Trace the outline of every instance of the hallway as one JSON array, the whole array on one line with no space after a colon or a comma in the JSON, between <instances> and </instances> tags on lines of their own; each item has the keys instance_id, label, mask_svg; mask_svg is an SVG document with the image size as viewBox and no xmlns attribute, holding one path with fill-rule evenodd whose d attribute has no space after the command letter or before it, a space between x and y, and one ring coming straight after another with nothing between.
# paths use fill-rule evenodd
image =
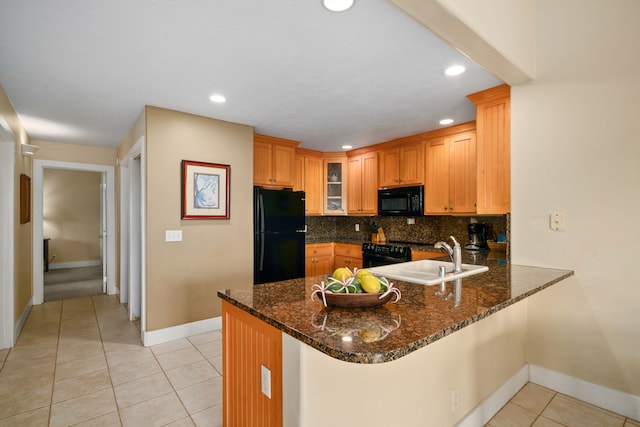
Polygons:
<instances>
[{"instance_id":1,"label":"hallway","mask_svg":"<svg viewBox=\"0 0 640 427\"><path fill-rule=\"evenodd\" d=\"M127 311L115 296L100 295L96 296L50 302L34 306L15 347L11 349L0 350L0 426L66 426L70 425L133 426L149 425L202 426L220 426L222 416L221 333L217 331L146 348L141 345L139 327L128 321Z\"/></svg>"}]
</instances>

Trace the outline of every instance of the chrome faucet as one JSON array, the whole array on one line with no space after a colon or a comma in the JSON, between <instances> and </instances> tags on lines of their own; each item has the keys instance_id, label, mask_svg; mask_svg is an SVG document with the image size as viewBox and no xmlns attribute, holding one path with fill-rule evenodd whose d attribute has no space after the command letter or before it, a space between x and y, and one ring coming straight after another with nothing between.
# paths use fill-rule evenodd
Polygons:
<instances>
[{"instance_id":1,"label":"chrome faucet","mask_svg":"<svg viewBox=\"0 0 640 427\"><path fill-rule=\"evenodd\" d=\"M451 259L453 263L454 267L452 273L458 273L462 272L461 261L461 247L454 237L449 236L453 243L453 248L445 242L441 241L435 243L434 248L437 249L443 249L447 252Z\"/></svg>"}]
</instances>

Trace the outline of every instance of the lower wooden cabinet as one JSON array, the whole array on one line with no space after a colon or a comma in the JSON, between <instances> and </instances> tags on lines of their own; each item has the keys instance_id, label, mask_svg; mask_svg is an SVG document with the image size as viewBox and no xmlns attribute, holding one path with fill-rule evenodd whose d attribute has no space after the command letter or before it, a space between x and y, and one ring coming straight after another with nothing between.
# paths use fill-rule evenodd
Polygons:
<instances>
[{"instance_id":1,"label":"lower wooden cabinet","mask_svg":"<svg viewBox=\"0 0 640 427\"><path fill-rule=\"evenodd\" d=\"M281 331L232 305L222 300L223 370L223 426L237 426L251 427L264 426L283 426L282 386L282 335ZM263 369L268 369L270 377L270 397L262 392L261 381Z\"/></svg>"},{"instance_id":2,"label":"lower wooden cabinet","mask_svg":"<svg viewBox=\"0 0 640 427\"><path fill-rule=\"evenodd\" d=\"M332 274L334 261L333 243L323 243L321 244L307 244L305 247L305 277L327 274Z\"/></svg>"},{"instance_id":3,"label":"lower wooden cabinet","mask_svg":"<svg viewBox=\"0 0 640 427\"><path fill-rule=\"evenodd\" d=\"M362 245L351 244L335 243L334 246L334 268L346 267L352 270L355 268L361 269L363 264L362 257Z\"/></svg>"}]
</instances>

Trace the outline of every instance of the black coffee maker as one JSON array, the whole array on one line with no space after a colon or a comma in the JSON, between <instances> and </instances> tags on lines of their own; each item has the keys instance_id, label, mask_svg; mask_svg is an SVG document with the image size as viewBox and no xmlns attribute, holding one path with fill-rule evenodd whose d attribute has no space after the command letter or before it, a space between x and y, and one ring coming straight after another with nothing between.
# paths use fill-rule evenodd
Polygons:
<instances>
[{"instance_id":1,"label":"black coffee maker","mask_svg":"<svg viewBox=\"0 0 640 427\"><path fill-rule=\"evenodd\" d=\"M469 239L468 243L465 247L465 249L470 250L475 250L488 249L486 238L486 225L483 223L468 223L468 229Z\"/></svg>"}]
</instances>

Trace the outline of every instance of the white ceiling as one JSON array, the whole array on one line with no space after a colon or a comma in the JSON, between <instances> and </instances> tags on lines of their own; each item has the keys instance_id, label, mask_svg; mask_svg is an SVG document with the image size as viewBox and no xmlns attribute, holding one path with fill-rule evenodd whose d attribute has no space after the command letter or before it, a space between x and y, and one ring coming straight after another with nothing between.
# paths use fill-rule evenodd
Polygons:
<instances>
[{"instance_id":1,"label":"white ceiling","mask_svg":"<svg viewBox=\"0 0 640 427\"><path fill-rule=\"evenodd\" d=\"M344 143L358 147L442 127L437 122L447 116L459 123L475 119L475 108L465 95L502 83L384 0L358 0L351 10L341 14L324 11L320 0L119 0L99 1L77 0L0 0L0 81L32 138L70 143L111 147L117 147L147 104L253 126L258 133L302 141L302 147L337 152ZM445 77L442 70L453 63L467 66L467 72L456 78ZM227 96L226 104L212 104L208 98L215 92Z\"/></svg>"}]
</instances>

